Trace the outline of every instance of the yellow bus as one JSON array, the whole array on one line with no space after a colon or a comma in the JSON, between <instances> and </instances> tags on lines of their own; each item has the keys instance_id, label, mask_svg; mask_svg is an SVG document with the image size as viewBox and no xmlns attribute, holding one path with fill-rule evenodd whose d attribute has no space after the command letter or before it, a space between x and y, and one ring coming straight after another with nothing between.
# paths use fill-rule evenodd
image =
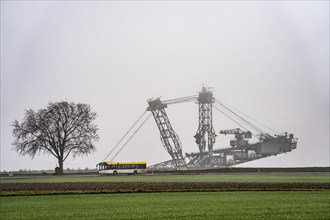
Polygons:
<instances>
[{"instance_id":1,"label":"yellow bus","mask_svg":"<svg viewBox=\"0 0 330 220\"><path fill-rule=\"evenodd\" d=\"M133 174L135 175L139 173L145 173L147 170L147 162L143 161L129 162L121 162L103 161L105 162L100 162L97 166L100 174L105 174L109 175L111 174L115 175L120 174Z\"/></svg>"}]
</instances>

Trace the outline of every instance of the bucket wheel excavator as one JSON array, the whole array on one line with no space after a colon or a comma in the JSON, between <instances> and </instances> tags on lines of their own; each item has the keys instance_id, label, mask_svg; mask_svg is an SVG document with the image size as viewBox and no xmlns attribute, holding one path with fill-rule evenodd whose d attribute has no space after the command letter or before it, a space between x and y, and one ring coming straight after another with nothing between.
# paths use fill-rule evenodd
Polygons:
<instances>
[{"instance_id":1,"label":"bucket wheel excavator","mask_svg":"<svg viewBox=\"0 0 330 220\"><path fill-rule=\"evenodd\" d=\"M137 133L152 114L159 131L162 144L172 159L147 167L151 170L167 169L185 169L221 167L227 167L267 157L289 152L296 149L298 139L288 132L280 133L272 129L219 100L214 98L212 88L203 86L202 91L197 95L163 101L159 98L148 100L148 107L116 144L110 152L104 159L104 161L120 146L118 152L112 156L110 161L114 161L117 156ZM179 136L174 130L165 109L170 105L182 103L193 102L198 103L199 123L196 134L194 136L198 151L184 154ZM219 131L218 135L233 135L234 138L230 140L229 146L224 148L215 148L215 143L218 136L213 126L213 111L214 109L238 125L238 128L223 130ZM148 111L152 113L145 117L145 115ZM267 130L275 133L273 136ZM137 128L132 134L132 129Z\"/></svg>"},{"instance_id":2,"label":"bucket wheel excavator","mask_svg":"<svg viewBox=\"0 0 330 220\"><path fill-rule=\"evenodd\" d=\"M271 129L265 125L244 114L219 100L215 99L213 96L212 88L203 86L202 91L197 95L163 101L159 98L148 100L148 106L147 111L151 112L153 116L160 133L160 138L164 147L172 159L150 166L150 170L169 169L207 168L216 167L227 167L292 151L297 148L297 138L292 134L285 132L281 134ZM184 103L187 102L197 102L199 114L199 125L196 133L194 136L199 151L183 154L182 145L178 135L174 130L166 113L165 109L172 104ZM230 140L230 147L214 149L214 145L217 137L213 124L213 107L218 111L236 123L240 128L224 130L220 130L218 134L225 135L233 135L234 139ZM271 135L260 127L266 128L276 133L275 135ZM250 144L250 140L254 137L254 142ZM248 127L255 132L250 131Z\"/></svg>"}]
</instances>

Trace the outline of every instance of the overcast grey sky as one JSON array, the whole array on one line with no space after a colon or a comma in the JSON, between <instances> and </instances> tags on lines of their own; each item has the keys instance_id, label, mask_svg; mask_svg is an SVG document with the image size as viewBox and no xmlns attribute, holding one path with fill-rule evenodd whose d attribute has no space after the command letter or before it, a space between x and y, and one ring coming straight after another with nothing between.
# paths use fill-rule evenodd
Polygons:
<instances>
[{"instance_id":1,"label":"overcast grey sky","mask_svg":"<svg viewBox=\"0 0 330 220\"><path fill-rule=\"evenodd\" d=\"M96 144L97 152L82 158L68 158L64 167L76 168L95 167L129 128L147 106L147 99L162 96L163 100L198 94L203 82L215 88L214 96L266 124L277 131L294 133L299 139L298 149L287 154L248 163L241 166L271 166L275 167L296 166L329 166L329 1L157 1L1 1L1 170L34 169L53 169L58 161L51 156L38 155L32 160L27 156L19 156L12 148L12 122L16 119L21 122L26 109L43 109L48 103L65 100L90 104L99 116L96 122L100 129L100 141ZM118 156L116 160L145 160L152 164L170 159L159 138L159 132L154 121L151 117L146 124ZM198 106L193 103L169 106L167 112L173 126L181 139L184 152L199 151L193 138L198 126ZM214 127L216 131L238 127L218 114L214 114ZM228 146L219 135L215 148Z\"/></svg>"}]
</instances>

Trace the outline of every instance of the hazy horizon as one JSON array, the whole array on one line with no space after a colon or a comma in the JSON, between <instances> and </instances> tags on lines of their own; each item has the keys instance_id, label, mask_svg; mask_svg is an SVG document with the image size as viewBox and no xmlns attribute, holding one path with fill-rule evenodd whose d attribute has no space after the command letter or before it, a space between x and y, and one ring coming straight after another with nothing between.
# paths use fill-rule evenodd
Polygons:
<instances>
[{"instance_id":1,"label":"hazy horizon","mask_svg":"<svg viewBox=\"0 0 330 220\"><path fill-rule=\"evenodd\" d=\"M89 104L98 115L96 122L99 128L100 141L96 143L96 153L74 159L70 157L64 162L64 168L92 168L103 159L146 108L148 98L160 97L164 100L199 94L203 83L214 87L214 96L272 128L277 131L292 133L299 138L297 148L292 152L239 165L241 167L301 167L330 165L329 134L329 1L232 1L78 1L1 1L1 171L23 169L40 170L54 169L58 161L53 156L37 155L32 159L27 156L20 156L13 149L12 124L14 120L22 122L26 109L44 109L49 102L66 101ZM151 117L144 126L118 156L115 160L124 161L146 160L149 165L172 159L161 144L158 128ZM199 151L194 139L198 126L198 106L195 102L169 106L166 110L173 127L181 139L184 153ZM222 129L237 128L235 124L214 112L214 127L217 133ZM214 149L229 146L228 140L219 135Z\"/></svg>"}]
</instances>

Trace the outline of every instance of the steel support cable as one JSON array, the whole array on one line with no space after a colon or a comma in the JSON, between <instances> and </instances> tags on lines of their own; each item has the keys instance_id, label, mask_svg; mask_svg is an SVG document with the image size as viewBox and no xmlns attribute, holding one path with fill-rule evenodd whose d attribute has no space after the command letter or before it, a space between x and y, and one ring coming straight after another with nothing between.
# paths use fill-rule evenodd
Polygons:
<instances>
[{"instance_id":1,"label":"steel support cable","mask_svg":"<svg viewBox=\"0 0 330 220\"><path fill-rule=\"evenodd\" d=\"M169 105L183 103L192 102L196 100L194 99L190 99L192 100L183 100L172 102L162 102L165 104Z\"/></svg>"},{"instance_id":2,"label":"steel support cable","mask_svg":"<svg viewBox=\"0 0 330 220\"><path fill-rule=\"evenodd\" d=\"M165 102L165 104L169 105L172 104L176 104L183 103L192 102L196 100L194 99L188 99L186 100L182 100L174 102Z\"/></svg>"},{"instance_id":3,"label":"steel support cable","mask_svg":"<svg viewBox=\"0 0 330 220\"><path fill-rule=\"evenodd\" d=\"M227 114L229 113L226 113L219 108L215 106L213 106L214 108L227 117L234 122L239 126L244 129L243 130L244 132L248 131L250 130L243 125L237 121L229 115ZM256 134L252 133L250 133L254 136L252 137L258 138L258 136ZM257 131L259 132L258 129Z\"/></svg>"},{"instance_id":4,"label":"steel support cable","mask_svg":"<svg viewBox=\"0 0 330 220\"><path fill-rule=\"evenodd\" d=\"M264 133L268 133L264 131L262 131L264 130L260 128L248 121L239 115L228 107L221 103L217 101L215 102L220 105L227 110L237 117L241 120L243 121L252 128L259 132Z\"/></svg>"},{"instance_id":5,"label":"steel support cable","mask_svg":"<svg viewBox=\"0 0 330 220\"><path fill-rule=\"evenodd\" d=\"M119 150L111 159L110 161L113 161L124 148L137 133L142 127L150 117L152 114L150 113L143 121L141 124L128 139Z\"/></svg>"},{"instance_id":6,"label":"steel support cable","mask_svg":"<svg viewBox=\"0 0 330 220\"><path fill-rule=\"evenodd\" d=\"M214 108L227 117L239 126L245 130L245 132L249 130L250 129L248 129L242 125L242 124L238 122L226 113L219 108L215 106L213 106ZM258 138L258 136L253 133L250 133L256 138Z\"/></svg>"},{"instance_id":7,"label":"steel support cable","mask_svg":"<svg viewBox=\"0 0 330 220\"><path fill-rule=\"evenodd\" d=\"M147 112L148 111L144 111L139 117L133 124L129 129L116 144L112 149L106 156L103 160L104 162L113 152L120 144L131 131L141 119Z\"/></svg>"},{"instance_id":8,"label":"steel support cable","mask_svg":"<svg viewBox=\"0 0 330 220\"><path fill-rule=\"evenodd\" d=\"M212 106L216 109L231 120L241 127L246 131L251 130L249 129L242 124L243 123L247 124L244 121L242 122L241 123L234 119L235 114L233 117L233 115L229 115L233 113L227 110L229 109L227 109L222 106L221 105L217 107L218 106L214 105ZM256 130L258 132L260 131L255 129L253 130ZM235 119L239 119L241 118L237 118ZM222 110L220 109L223 108Z\"/></svg>"},{"instance_id":9,"label":"steel support cable","mask_svg":"<svg viewBox=\"0 0 330 220\"><path fill-rule=\"evenodd\" d=\"M224 115L235 123L246 131L250 130L248 129L242 125L242 124L238 122L226 113L216 106L214 105L212 106L219 112Z\"/></svg>"},{"instance_id":10,"label":"steel support cable","mask_svg":"<svg viewBox=\"0 0 330 220\"><path fill-rule=\"evenodd\" d=\"M178 98L166 100L165 102L169 102L183 100L195 98L199 97L196 95L193 96L190 96Z\"/></svg>"},{"instance_id":11,"label":"steel support cable","mask_svg":"<svg viewBox=\"0 0 330 220\"><path fill-rule=\"evenodd\" d=\"M232 109L247 117L257 123L274 132L278 134L279 134L281 133L277 131L264 124L260 122L248 115L238 110L226 103L217 99L216 98L216 102L221 103L228 106Z\"/></svg>"},{"instance_id":12,"label":"steel support cable","mask_svg":"<svg viewBox=\"0 0 330 220\"><path fill-rule=\"evenodd\" d=\"M198 96L196 95L193 96L189 96L180 98L173 99L162 101L164 104L173 104L187 102L196 100Z\"/></svg>"}]
</instances>

